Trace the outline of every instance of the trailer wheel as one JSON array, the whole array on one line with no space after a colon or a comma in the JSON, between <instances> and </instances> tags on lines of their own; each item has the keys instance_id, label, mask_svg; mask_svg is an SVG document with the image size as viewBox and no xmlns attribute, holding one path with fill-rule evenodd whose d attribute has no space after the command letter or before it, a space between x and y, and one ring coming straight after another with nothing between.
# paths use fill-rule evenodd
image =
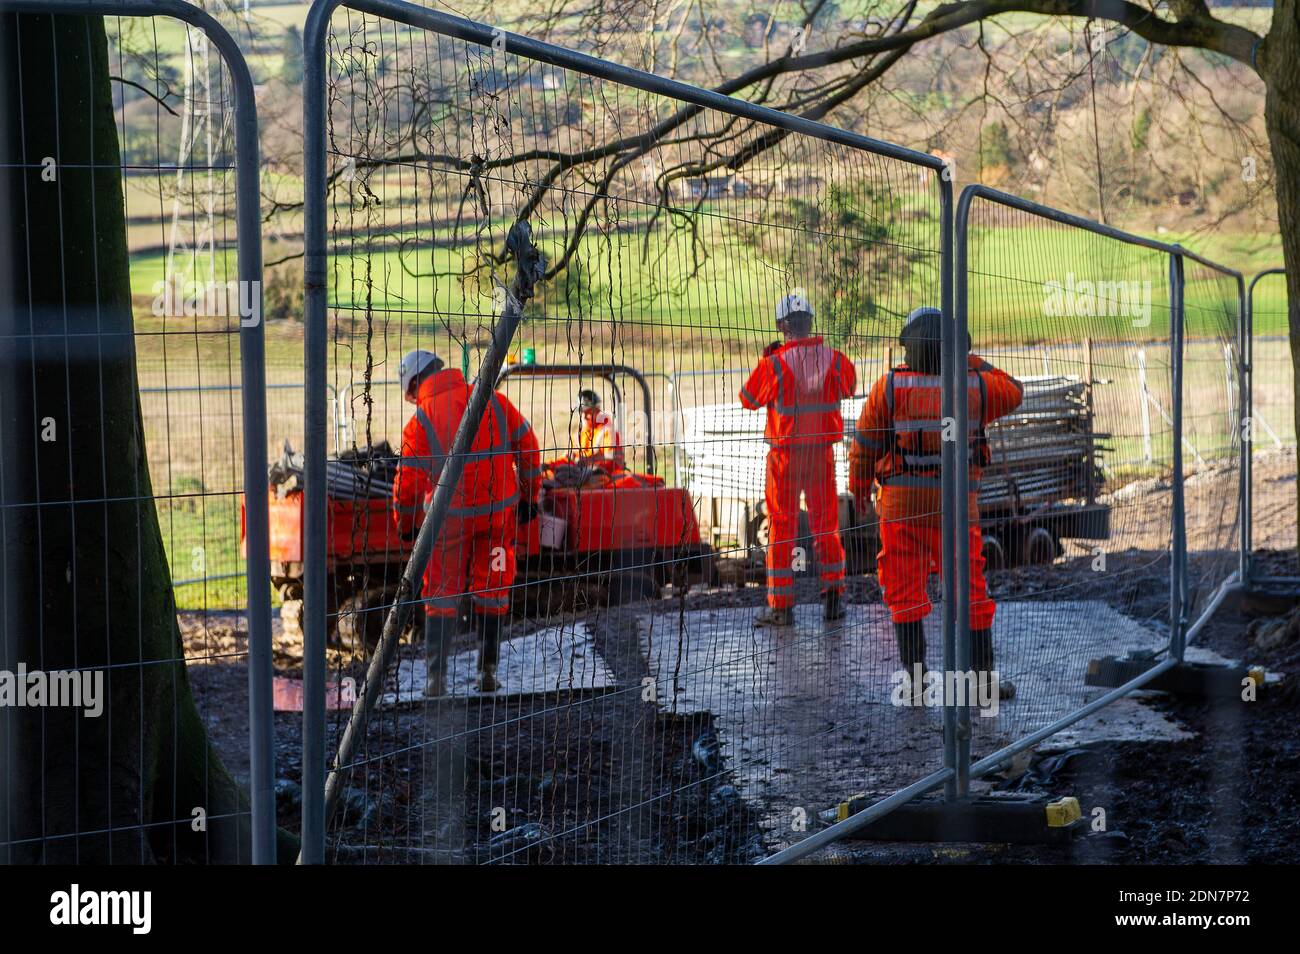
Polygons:
<instances>
[{"instance_id":1,"label":"trailer wheel","mask_svg":"<svg viewBox=\"0 0 1300 954\"><path fill-rule=\"evenodd\" d=\"M1026 534L1023 550L1024 554L1024 562L1031 565L1041 565L1053 563L1061 551L1060 543L1052 533L1046 527L1035 527Z\"/></svg>"},{"instance_id":2,"label":"trailer wheel","mask_svg":"<svg viewBox=\"0 0 1300 954\"><path fill-rule=\"evenodd\" d=\"M985 532L982 536L982 554L985 560L985 570L998 570L1005 569L1007 565L1007 557L1006 550L1000 537L995 534Z\"/></svg>"},{"instance_id":3,"label":"trailer wheel","mask_svg":"<svg viewBox=\"0 0 1300 954\"><path fill-rule=\"evenodd\" d=\"M340 605L334 632L335 640L341 649L359 655L374 648L381 638L388 608L396 596L397 588L393 587L374 587L352 595ZM423 607L417 604L412 609L404 636L421 637L424 618Z\"/></svg>"},{"instance_id":4,"label":"trailer wheel","mask_svg":"<svg viewBox=\"0 0 1300 954\"><path fill-rule=\"evenodd\" d=\"M766 551L769 541L769 523L764 504L759 503L754 509L754 513L747 526L746 536L748 543L748 556L751 562L761 565L765 563Z\"/></svg>"}]
</instances>

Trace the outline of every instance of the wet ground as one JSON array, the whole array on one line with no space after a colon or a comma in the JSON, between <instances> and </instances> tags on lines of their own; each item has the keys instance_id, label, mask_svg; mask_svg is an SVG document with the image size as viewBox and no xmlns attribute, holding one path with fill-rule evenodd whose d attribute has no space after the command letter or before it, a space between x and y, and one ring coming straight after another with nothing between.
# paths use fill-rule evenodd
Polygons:
<instances>
[{"instance_id":1,"label":"wet ground","mask_svg":"<svg viewBox=\"0 0 1300 954\"><path fill-rule=\"evenodd\" d=\"M1091 864L1300 863L1300 697L1296 683L1300 669L1300 642L1263 649L1254 641L1262 620L1251 606L1226 605L1202 632L1197 644L1222 656L1258 664L1287 678L1284 684L1265 688L1256 701L1180 699L1163 694L1146 694L1142 704L1183 727L1193 737L1180 740L1102 743L1070 748L1058 737L1039 749L1032 772L1009 773L1000 782L1002 788L1040 793L1050 798L1077 796L1090 830L1066 847L894 844L845 842L826 855L848 863L1086 863ZM1276 573L1296 574L1294 555L1265 555L1264 563ZM1092 831L1099 819L1105 830Z\"/></svg>"},{"instance_id":2,"label":"wet ground","mask_svg":"<svg viewBox=\"0 0 1300 954\"><path fill-rule=\"evenodd\" d=\"M939 710L900 710L887 700L894 650L873 577L849 580L850 614L837 635L825 633L812 605L800 609L800 625L785 636L751 628L750 618L762 601L761 589L721 590L516 627L503 653L504 692L484 698L471 691L476 650L467 637L456 647L447 701L424 705L420 661L410 649L390 679L391 697L373 722L331 837L338 861L742 862L762 856L817 825L816 813L855 791L886 791L938 767ZM1106 828L1063 848L844 843L822 856L864 861L1158 862L1300 861L1300 723L1293 681L1250 702L1179 701L1156 693L1125 701L1040 748L1037 756L1073 751L1049 772L1022 759L1004 785L1055 796L1075 795L1089 818L1103 808ZM1022 695L992 720L975 720L975 750L980 755L1098 692L1081 688L1075 670L1091 656L1164 643L1168 604L1168 551L1136 548L1110 555L1107 573L1097 574L1088 551L1069 553L1058 564L990 573L990 587L999 601L999 663L1022 684ZM184 621L196 695L218 748L238 775L246 775L246 675L239 618L210 614ZM1264 650L1253 645L1255 608L1227 604L1200 634L1197 650L1262 665L1295 678L1300 652L1295 642ZM301 714L276 714L281 825L297 829ZM1193 561L1193 575L1212 582L1233 562L1232 554L1204 553ZM292 678L301 674L300 648L281 638L276 647L277 671ZM1273 573L1296 572L1293 555L1266 553L1260 559ZM361 660L331 657L333 678L362 675ZM1276 520L1259 535L1286 543L1287 526ZM1262 506L1294 489L1284 473ZM347 713L331 713L331 741L339 736ZM815 601L815 582L801 580L801 600Z\"/></svg>"}]
</instances>

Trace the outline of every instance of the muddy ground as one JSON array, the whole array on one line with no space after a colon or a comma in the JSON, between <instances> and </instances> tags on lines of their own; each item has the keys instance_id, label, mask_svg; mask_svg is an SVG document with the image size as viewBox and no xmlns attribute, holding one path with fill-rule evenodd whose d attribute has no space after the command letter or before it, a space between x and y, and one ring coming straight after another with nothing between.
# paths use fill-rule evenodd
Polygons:
<instances>
[{"instance_id":1,"label":"muddy ground","mask_svg":"<svg viewBox=\"0 0 1300 954\"><path fill-rule=\"evenodd\" d=\"M1028 770L997 777L992 788L1041 794L1049 798L1077 797L1086 820L1092 821L1098 808L1104 812L1102 832L1089 830L1065 847L844 842L825 855L845 863L1084 863L1089 864L1300 863L1300 642L1263 649L1255 641L1261 623L1278 610L1276 604L1234 600L1224 604L1194 642L1225 657L1263 666L1287 679L1281 686L1267 686L1256 701L1181 699L1162 693L1146 693L1143 701L1195 733L1194 739L1172 742L1113 742L1062 751L1040 751ZM1259 564L1274 575L1296 575L1295 552L1258 551Z\"/></svg>"},{"instance_id":2,"label":"muddy ground","mask_svg":"<svg viewBox=\"0 0 1300 954\"><path fill-rule=\"evenodd\" d=\"M373 722L330 837L336 861L621 863L747 862L771 851L777 844L763 822L764 808L741 797L708 712L672 715L637 692L646 664L615 613L587 614L568 619L587 627L617 686L617 691L574 689L512 697L452 699L436 707L397 706L384 709ZM1182 700L1151 693L1143 700L1196 734L1186 742L1097 743L1059 760L1053 773L1041 763L1000 783L1007 788L1078 797L1086 817L1103 808L1106 830L1088 834L1066 848L842 843L820 857L862 862L1065 862L1069 863L1300 862L1300 715L1295 684L1300 672L1300 646L1293 642L1264 650L1254 644L1258 615L1280 607L1227 602L1200 634L1196 643L1229 658L1262 665L1288 679L1252 703ZM1098 575L1090 547L1072 543L1055 565L995 571L988 582L995 597L1018 600L1098 599L1158 632L1168 612L1167 490L1155 483L1117 507L1125 548L1108 554L1109 572ZM218 749L238 776L246 777L247 728L242 623L237 616L212 613L182 618L196 696ZM1256 466L1258 563L1273 574L1296 574L1294 553L1271 550L1292 545L1295 470L1283 456ZM1228 472L1188 484L1193 579L1205 583L1198 600L1235 564L1235 554L1206 546L1232 537L1216 517L1233 476ZM297 830L301 715L276 713L280 824ZM761 588L691 593L690 609L758 606ZM301 677L301 644L277 634L275 660L278 675ZM876 603L881 598L873 576L849 580L849 603ZM334 678L361 677L364 661L333 653L329 665ZM643 604L637 611L672 614L684 608L676 599ZM331 713L330 744L340 736L346 713ZM800 581L802 599L815 600L815 580Z\"/></svg>"}]
</instances>

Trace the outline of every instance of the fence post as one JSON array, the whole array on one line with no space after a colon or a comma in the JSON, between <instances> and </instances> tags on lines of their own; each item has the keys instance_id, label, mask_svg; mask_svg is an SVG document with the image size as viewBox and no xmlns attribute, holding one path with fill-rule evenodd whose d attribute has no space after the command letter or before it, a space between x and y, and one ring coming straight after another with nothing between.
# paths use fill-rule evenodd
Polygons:
<instances>
[{"instance_id":1,"label":"fence post","mask_svg":"<svg viewBox=\"0 0 1300 954\"><path fill-rule=\"evenodd\" d=\"M1085 337L1083 343L1083 351L1085 390L1085 403L1090 429L1095 421L1093 347L1092 337ZM1096 503L1096 442L1089 439L1087 449L1087 502L1090 506Z\"/></svg>"},{"instance_id":2,"label":"fence post","mask_svg":"<svg viewBox=\"0 0 1300 954\"><path fill-rule=\"evenodd\" d=\"M954 264L950 270L955 283L944 327L941 360L943 375L942 412L945 424L953 424L953 439L942 442L941 533L943 576L944 732L944 766L952 772L945 784L945 798L950 801L966 797L969 789L970 746L969 700L959 701L948 694L956 688L949 674L968 671L970 657L967 594L969 574L966 441L967 396L965 383L967 362L961 345L968 340L968 232L971 191L963 190L955 215Z\"/></svg>"},{"instance_id":3,"label":"fence post","mask_svg":"<svg viewBox=\"0 0 1300 954\"><path fill-rule=\"evenodd\" d=\"M1183 481L1183 384L1184 276L1182 256L1176 251L1170 255L1170 348L1172 401L1171 416L1172 473L1171 510L1172 533L1171 546L1171 582L1169 615L1171 656L1181 663L1185 653L1184 608L1186 576L1185 500Z\"/></svg>"},{"instance_id":4,"label":"fence post","mask_svg":"<svg viewBox=\"0 0 1300 954\"><path fill-rule=\"evenodd\" d=\"M304 27L303 137L304 161L304 337L305 393L304 397L303 636L303 742L301 843L300 864L324 863L325 829L324 809L326 700L326 539L328 519L326 489L327 421L326 210L326 36L336 0L319 0L311 6Z\"/></svg>"},{"instance_id":5,"label":"fence post","mask_svg":"<svg viewBox=\"0 0 1300 954\"><path fill-rule=\"evenodd\" d=\"M238 244L237 265L241 289L247 289L256 312L256 321L241 318L240 332L246 548L250 715L250 797L252 812L252 852L254 864L276 863L275 766L271 624L269 513L267 462L267 407L264 329L262 310L262 270L259 136L255 94L251 74L233 39L223 29L219 37L207 26L204 31L213 36L231 73L235 96L236 186Z\"/></svg>"},{"instance_id":6,"label":"fence post","mask_svg":"<svg viewBox=\"0 0 1300 954\"><path fill-rule=\"evenodd\" d=\"M1144 462L1150 464L1153 459L1149 405L1150 399L1147 383L1145 353L1145 348L1139 348L1135 355L1138 368L1138 381L1140 397L1140 415L1142 430L1143 458Z\"/></svg>"},{"instance_id":7,"label":"fence post","mask_svg":"<svg viewBox=\"0 0 1300 954\"><path fill-rule=\"evenodd\" d=\"M1240 553L1239 578L1242 586L1249 587L1251 574L1252 524L1253 497L1252 492L1253 434L1253 293L1256 279L1253 278L1239 305L1239 378L1240 410L1238 423L1240 442Z\"/></svg>"}]
</instances>

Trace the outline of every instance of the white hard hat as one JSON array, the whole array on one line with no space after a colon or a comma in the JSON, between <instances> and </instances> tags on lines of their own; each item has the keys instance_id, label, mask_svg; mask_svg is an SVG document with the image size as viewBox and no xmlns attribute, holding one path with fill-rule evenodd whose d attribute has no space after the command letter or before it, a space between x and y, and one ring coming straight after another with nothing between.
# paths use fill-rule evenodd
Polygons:
<instances>
[{"instance_id":1,"label":"white hard hat","mask_svg":"<svg viewBox=\"0 0 1300 954\"><path fill-rule=\"evenodd\" d=\"M422 350L414 350L406 354L402 359L399 366L400 383L404 395L408 393L412 381L419 375L429 369L440 370L445 363L434 353Z\"/></svg>"},{"instance_id":2,"label":"white hard hat","mask_svg":"<svg viewBox=\"0 0 1300 954\"><path fill-rule=\"evenodd\" d=\"M776 310L776 318L777 322L785 320L792 314L803 312L811 316L814 312L809 300L802 292L796 291L785 296L778 304Z\"/></svg>"}]
</instances>

